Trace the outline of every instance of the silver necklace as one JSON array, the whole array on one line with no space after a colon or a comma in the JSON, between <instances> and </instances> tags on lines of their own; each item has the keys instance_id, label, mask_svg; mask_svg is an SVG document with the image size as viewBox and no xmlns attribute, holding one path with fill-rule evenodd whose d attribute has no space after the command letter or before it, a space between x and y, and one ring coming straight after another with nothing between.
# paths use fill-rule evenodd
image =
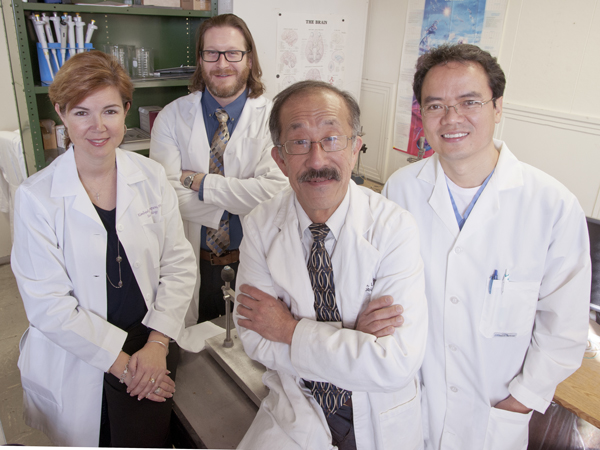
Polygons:
<instances>
[{"instance_id":1,"label":"silver necklace","mask_svg":"<svg viewBox=\"0 0 600 450\"><path fill-rule=\"evenodd\" d=\"M123 287L123 285L121 273L121 264L122 258L120 255L120 244L118 240L117 241L117 251L118 255L116 258L116 262L118 263L119 273L119 281L116 286L110 279L107 272L106 275L107 279L112 286L116 289L119 289Z\"/></svg>"}]
</instances>

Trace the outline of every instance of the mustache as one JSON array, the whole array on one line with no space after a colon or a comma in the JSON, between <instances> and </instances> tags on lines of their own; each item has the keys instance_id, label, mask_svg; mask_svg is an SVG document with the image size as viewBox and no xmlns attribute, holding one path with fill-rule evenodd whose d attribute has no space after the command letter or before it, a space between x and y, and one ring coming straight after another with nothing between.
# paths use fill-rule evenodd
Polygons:
<instances>
[{"instance_id":1,"label":"mustache","mask_svg":"<svg viewBox=\"0 0 600 450\"><path fill-rule=\"evenodd\" d=\"M232 70L222 69L216 69L212 71L211 70L210 75L216 76L229 75L234 75L237 73L236 72Z\"/></svg>"},{"instance_id":2,"label":"mustache","mask_svg":"<svg viewBox=\"0 0 600 450\"><path fill-rule=\"evenodd\" d=\"M298 177L298 182L301 183L307 182L316 179L323 178L328 180L333 179L337 181L341 180L340 172L333 168L324 168L322 169L310 169L303 173Z\"/></svg>"}]
</instances>

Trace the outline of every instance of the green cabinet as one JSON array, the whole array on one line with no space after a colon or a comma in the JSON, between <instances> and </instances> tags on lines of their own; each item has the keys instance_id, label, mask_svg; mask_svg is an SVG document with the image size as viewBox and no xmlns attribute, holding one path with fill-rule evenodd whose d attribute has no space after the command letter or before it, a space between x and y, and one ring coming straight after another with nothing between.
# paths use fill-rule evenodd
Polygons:
<instances>
[{"instance_id":1,"label":"green cabinet","mask_svg":"<svg viewBox=\"0 0 600 450\"><path fill-rule=\"evenodd\" d=\"M126 44L138 47L151 47L154 51L154 68L158 69L196 64L195 53L197 30L202 21L217 14L217 0L212 0L212 11L197 11L133 6L123 7L65 4L27 3L20 0L1 0L16 97L20 125L27 168L30 175L46 165L39 119L53 119L58 125L59 119L47 96L48 87L41 85L36 46L37 40L32 22L29 18L32 13L44 13L51 17L54 12L74 15L78 13L86 24L93 19L98 28L94 33L91 43L95 49L102 50L104 45ZM151 78L134 82L135 89L132 107L126 121L128 127L139 127L138 107L148 105L164 105L188 93L189 80Z\"/></svg>"}]
</instances>

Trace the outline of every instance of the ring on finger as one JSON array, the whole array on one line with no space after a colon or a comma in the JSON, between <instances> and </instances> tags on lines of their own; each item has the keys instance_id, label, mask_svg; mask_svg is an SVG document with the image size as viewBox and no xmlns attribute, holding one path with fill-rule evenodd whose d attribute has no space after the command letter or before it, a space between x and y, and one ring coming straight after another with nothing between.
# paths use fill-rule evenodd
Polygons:
<instances>
[{"instance_id":1,"label":"ring on finger","mask_svg":"<svg viewBox=\"0 0 600 450\"><path fill-rule=\"evenodd\" d=\"M155 379L151 377L149 381L153 384L155 383Z\"/></svg>"},{"instance_id":2,"label":"ring on finger","mask_svg":"<svg viewBox=\"0 0 600 450\"><path fill-rule=\"evenodd\" d=\"M159 386L155 391L154 389L154 394L159 395L161 390L161 389Z\"/></svg>"}]
</instances>

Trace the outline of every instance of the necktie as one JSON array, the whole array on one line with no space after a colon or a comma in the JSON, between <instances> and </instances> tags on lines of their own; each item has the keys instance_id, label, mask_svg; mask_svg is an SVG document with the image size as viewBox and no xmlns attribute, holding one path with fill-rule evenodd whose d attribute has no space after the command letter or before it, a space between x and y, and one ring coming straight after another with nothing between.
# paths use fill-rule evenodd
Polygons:
<instances>
[{"instance_id":1,"label":"necktie","mask_svg":"<svg viewBox=\"0 0 600 450\"><path fill-rule=\"evenodd\" d=\"M224 175L223 158L224 151L229 140L229 132L227 126L227 122L229 117L226 111L222 109L217 109L215 115L219 122L219 126L214 136L211 144L210 155L209 173L215 174ZM228 249L230 243L229 228L229 218L221 220L218 229L207 228L207 246L218 256Z\"/></svg>"},{"instance_id":2,"label":"necktie","mask_svg":"<svg viewBox=\"0 0 600 450\"><path fill-rule=\"evenodd\" d=\"M318 321L332 321L341 322L341 317L336 304L334 278L331 260L323 242L330 231L326 224L313 224L309 228L313 236L313 243L309 260L307 265L315 300L314 305ZM305 382L311 389L314 397L323 409L326 417L333 415L351 396L351 392L337 387L331 383L323 382Z\"/></svg>"}]
</instances>

